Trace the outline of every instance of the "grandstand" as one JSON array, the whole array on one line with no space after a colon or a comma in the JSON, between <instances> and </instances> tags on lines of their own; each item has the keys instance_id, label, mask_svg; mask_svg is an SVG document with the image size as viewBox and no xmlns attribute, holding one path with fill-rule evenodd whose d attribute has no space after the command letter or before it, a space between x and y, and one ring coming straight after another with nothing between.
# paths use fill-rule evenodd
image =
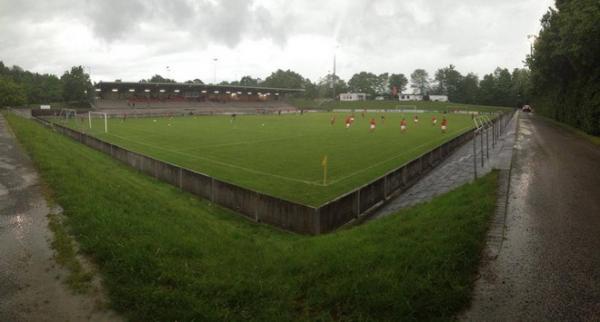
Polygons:
<instances>
[{"instance_id":1,"label":"grandstand","mask_svg":"<svg viewBox=\"0 0 600 322\"><path fill-rule=\"evenodd\" d=\"M100 82L95 86L96 96L94 105L95 109L104 111L110 114L117 114L125 112L131 114L144 114L154 112L164 113L181 112L197 114L218 113L256 113L293 112L297 109L286 101L290 95L303 92L303 89L293 89L239 86L219 85L210 85L186 83L154 83L132 82Z\"/></svg>"}]
</instances>

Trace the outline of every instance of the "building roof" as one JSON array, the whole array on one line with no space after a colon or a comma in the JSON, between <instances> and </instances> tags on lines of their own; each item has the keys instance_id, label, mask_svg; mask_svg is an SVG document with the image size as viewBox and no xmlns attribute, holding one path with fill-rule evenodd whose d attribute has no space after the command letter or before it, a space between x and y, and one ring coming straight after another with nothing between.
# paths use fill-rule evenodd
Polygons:
<instances>
[{"instance_id":1,"label":"building roof","mask_svg":"<svg viewBox=\"0 0 600 322\"><path fill-rule=\"evenodd\" d=\"M218 90L263 92L264 93L268 92L279 93L291 93L304 92L304 89L277 88L250 86L220 85L213 85L189 83L167 83L123 82L101 82L95 84L95 88L104 91L110 91L114 89L120 90L139 89L162 89L197 90L201 90L214 91Z\"/></svg>"}]
</instances>

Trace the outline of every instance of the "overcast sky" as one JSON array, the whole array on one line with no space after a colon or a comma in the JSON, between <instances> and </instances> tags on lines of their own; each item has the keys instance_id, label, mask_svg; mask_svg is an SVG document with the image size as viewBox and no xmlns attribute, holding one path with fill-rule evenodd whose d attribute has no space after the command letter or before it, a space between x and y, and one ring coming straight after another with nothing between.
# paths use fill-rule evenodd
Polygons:
<instances>
[{"instance_id":1,"label":"overcast sky","mask_svg":"<svg viewBox=\"0 0 600 322\"><path fill-rule=\"evenodd\" d=\"M291 69L315 81L332 70L334 51L337 55L337 74L346 80L359 71L402 73L409 75L415 68L424 68L432 75L436 69L453 63L461 73L474 72L480 75L491 72L497 66L512 68L524 66L522 62L529 50L527 34L538 34L540 17L554 1L548 0L306 0L299 1L285 0L149 0L0 0L0 59L7 65L18 65L34 72L59 74L74 65L82 65L90 69L93 81L118 79L136 81L157 73L181 81L197 78L213 83L215 67L217 81L238 79L245 75L264 78L277 69Z\"/></svg>"}]
</instances>

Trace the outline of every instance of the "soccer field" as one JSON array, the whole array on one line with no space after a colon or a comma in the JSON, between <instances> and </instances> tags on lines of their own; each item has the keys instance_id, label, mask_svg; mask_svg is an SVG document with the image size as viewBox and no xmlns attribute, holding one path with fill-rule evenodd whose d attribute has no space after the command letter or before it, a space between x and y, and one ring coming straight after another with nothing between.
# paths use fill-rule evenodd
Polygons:
<instances>
[{"instance_id":1,"label":"soccer field","mask_svg":"<svg viewBox=\"0 0 600 322\"><path fill-rule=\"evenodd\" d=\"M238 115L235 120L228 116L193 116L169 118L111 118L108 122L108 133L104 133L104 120L94 119L90 130L87 121L71 120L68 126L84 131L102 139L140 153L212 176L218 179L281 198L313 206L318 206L378 177L473 127L471 115L455 114L445 115L448 120L448 133L442 133L439 125L444 114L418 113L420 123L413 123L413 113L366 113L364 118L358 112L352 126L346 130L344 122L347 113L336 113L336 123L331 125L332 113L309 113L302 115ZM409 126L405 133L401 133L399 124L402 117L406 117ZM369 120L374 117L378 124L375 131L369 132ZM327 178L325 183L322 162L323 156L327 156ZM431 118L435 114L438 120L437 126L432 125ZM380 118L385 115L385 122Z\"/></svg>"}]
</instances>

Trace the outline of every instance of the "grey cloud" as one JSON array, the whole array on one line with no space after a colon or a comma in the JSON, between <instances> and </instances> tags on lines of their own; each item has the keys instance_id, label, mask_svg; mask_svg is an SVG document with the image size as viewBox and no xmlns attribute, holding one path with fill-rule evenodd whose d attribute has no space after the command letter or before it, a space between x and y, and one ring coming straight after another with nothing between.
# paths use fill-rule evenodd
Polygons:
<instances>
[{"instance_id":1,"label":"grey cloud","mask_svg":"<svg viewBox=\"0 0 600 322\"><path fill-rule=\"evenodd\" d=\"M219 44L231 49L241 48L245 40L266 40L290 57L290 64L304 53L285 52L292 40L314 39L320 44L336 41L342 46L340 50L353 59L352 66L363 69L383 69L392 64L398 68L436 61L439 67L447 62L457 62L467 66L475 61L469 57L477 57L479 66L498 64L525 53L514 53L526 32L531 33L530 26L538 24L540 13L552 0L528 0L516 1L494 0L326 0L95 0L0 0L0 60L35 66L42 60L65 63L65 45L51 42L61 30L47 27L58 24L62 27L82 28L87 47L81 46L82 50L96 51L101 50L109 65L109 55L119 52L119 59L131 59L125 65L133 70L142 64L134 56L157 61L167 56L174 61L178 54L193 52L200 53L208 48L221 50ZM250 46L252 53L240 53L240 56L253 54L260 59L264 48ZM329 55L330 48L312 48L310 42L305 50ZM45 53L48 57L41 58L30 54L34 50ZM344 53L339 54L339 63L344 64ZM86 58L74 56L68 59L81 60ZM489 57L503 61L484 61ZM257 66L270 64L256 61ZM484 67L473 67L478 73ZM122 54L133 50L134 54ZM105 75L114 72L107 69ZM269 71L257 71L257 75Z\"/></svg>"},{"instance_id":2,"label":"grey cloud","mask_svg":"<svg viewBox=\"0 0 600 322\"><path fill-rule=\"evenodd\" d=\"M138 23L149 18L149 12L145 3L138 0L123 1L121 0L104 0L100 1L88 1L85 10L90 20L93 32L107 41L111 41L119 38L135 29Z\"/></svg>"}]
</instances>

